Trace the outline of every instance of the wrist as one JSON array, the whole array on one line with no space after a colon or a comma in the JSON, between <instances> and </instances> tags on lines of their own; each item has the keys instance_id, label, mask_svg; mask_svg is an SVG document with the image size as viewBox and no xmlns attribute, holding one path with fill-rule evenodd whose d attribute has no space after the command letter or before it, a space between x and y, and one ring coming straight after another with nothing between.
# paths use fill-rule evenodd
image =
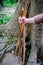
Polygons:
<instances>
[{"instance_id":1,"label":"wrist","mask_svg":"<svg viewBox=\"0 0 43 65\"><path fill-rule=\"evenodd\" d=\"M35 22L34 17L30 18L28 18L28 23L30 24L34 24Z\"/></svg>"},{"instance_id":2,"label":"wrist","mask_svg":"<svg viewBox=\"0 0 43 65\"><path fill-rule=\"evenodd\" d=\"M28 18L27 19L26 17L25 24L28 23Z\"/></svg>"}]
</instances>

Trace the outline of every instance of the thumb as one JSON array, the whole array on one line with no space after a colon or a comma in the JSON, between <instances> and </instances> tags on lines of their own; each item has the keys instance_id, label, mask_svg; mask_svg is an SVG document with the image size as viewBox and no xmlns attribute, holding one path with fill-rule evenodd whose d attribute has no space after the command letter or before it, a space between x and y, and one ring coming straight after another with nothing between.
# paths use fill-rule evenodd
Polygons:
<instances>
[{"instance_id":1,"label":"thumb","mask_svg":"<svg viewBox=\"0 0 43 65\"><path fill-rule=\"evenodd\" d=\"M19 24L23 23L21 15L18 19Z\"/></svg>"}]
</instances>

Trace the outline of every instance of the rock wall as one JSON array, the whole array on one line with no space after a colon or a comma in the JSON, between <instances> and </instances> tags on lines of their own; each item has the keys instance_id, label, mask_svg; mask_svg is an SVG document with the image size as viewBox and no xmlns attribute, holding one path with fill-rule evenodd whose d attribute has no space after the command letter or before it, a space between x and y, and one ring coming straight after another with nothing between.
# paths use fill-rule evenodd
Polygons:
<instances>
[{"instance_id":1,"label":"rock wall","mask_svg":"<svg viewBox=\"0 0 43 65\"><path fill-rule=\"evenodd\" d=\"M30 13L29 12L30 17L35 16L35 15L43 13L43 0L31 0L31 4ZM42 28L43 24L36 24L32 26L34 27L33 28L32 32L35 32L31 34L33 35L32 38L34 37L33 41L35 40L35 43L39 45L40 46L39 44L42 42ZM34 42L33 42L33 43L34 43Z\"/></svg>"},{"instance_id":2,"label":"rock wall","mask_svg":"<svg viewBox=\"0 0 43 65\"><path fill-rule=\"evenodd\" d=\"M31 39L32 47L31 52L27 65L31 65L31 61L32 63L32 65L35 65L37 62L37 52L38 48L42 46L42 43L41 45L43 38L43 31L42 27L43 29L43 24L42 23L40 24L36 24L32 25L31 35ZM31 17L41 13L43 13L43 0L30 0L31 2L29 15Z\"/></svg>"}]
</instances>

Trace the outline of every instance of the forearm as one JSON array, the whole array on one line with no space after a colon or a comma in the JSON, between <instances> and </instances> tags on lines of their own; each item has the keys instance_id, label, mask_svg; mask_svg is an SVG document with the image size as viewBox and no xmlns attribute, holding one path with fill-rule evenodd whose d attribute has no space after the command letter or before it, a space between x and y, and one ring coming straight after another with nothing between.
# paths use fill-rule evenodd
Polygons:
<instances>
[{"instance_id":1,"label":"forearm","mask_svg":"<svg viewBox=\"0 0 43 65\"><path fill-rule=\"evenodd\" d=\"M43 14L38 14L40 15L34 16L34 21L36 24L43 23Z\"/></svg>"},{"instance_id":2,"label":"forearm","mask_svg":"<svg viewBox=\"0 0 43 65\"><path fill-rule=\"evenodd\" d=\"M40 15L37 15L31 18L26 19L26 23L31 23L29 24L35 23L36 24L43 23L43 14L38 14Z\"/></svg>"},{"instance_id":3,"label":"forearm","mask_svg":"<svg viewBox=\"0 0 43 65\"><path fill-rule=\"evenodd\" d=\"M31 24L35 23L34 17L30 18L27 18L25 23L27 24L27 23Z\"/></svg>"}]
</instances>

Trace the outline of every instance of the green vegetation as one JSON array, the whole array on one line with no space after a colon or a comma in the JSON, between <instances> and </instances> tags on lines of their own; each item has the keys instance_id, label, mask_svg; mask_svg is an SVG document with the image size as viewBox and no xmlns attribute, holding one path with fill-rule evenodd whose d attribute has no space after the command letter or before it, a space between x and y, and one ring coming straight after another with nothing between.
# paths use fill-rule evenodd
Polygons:
<instances>
[{"instance_id":1,"label":"green vegetation","mask_svg":"<svg viewBox=\"0 0 43 65\"><path fill-rule=\"evenodd\" d=\"M0 3L1 1L0 7L3 3L4 7L16 7L17 5L17 0L1 0ZM4 11L1 15L0 13L0 25L3 24L7 23L7 22L11 19L12 15L11 13L10 15L5 13Z\"/></svg>"},{"instance_id":2,"label":"green vegetation","mask_svg":"<svg viewBox=\"0 0 43 65\"><path fill-rule=\"evenodd\" d=\"M0 25L3 24L7 23L11 18L12 15L9 15L5 13L4 14L0 14Z\"/></svg>"},{"instance_id":3,"label":"green vegetation","mask_svg":"<svg viewBox=\"0 0 43 65\"><path fill-rule=\"evenodd\" d=\"M3 0L3 2L4 6L9 7L13 7L11 6L15 7L17 4L17 0Z\"/></svg>"}]
</instances>

